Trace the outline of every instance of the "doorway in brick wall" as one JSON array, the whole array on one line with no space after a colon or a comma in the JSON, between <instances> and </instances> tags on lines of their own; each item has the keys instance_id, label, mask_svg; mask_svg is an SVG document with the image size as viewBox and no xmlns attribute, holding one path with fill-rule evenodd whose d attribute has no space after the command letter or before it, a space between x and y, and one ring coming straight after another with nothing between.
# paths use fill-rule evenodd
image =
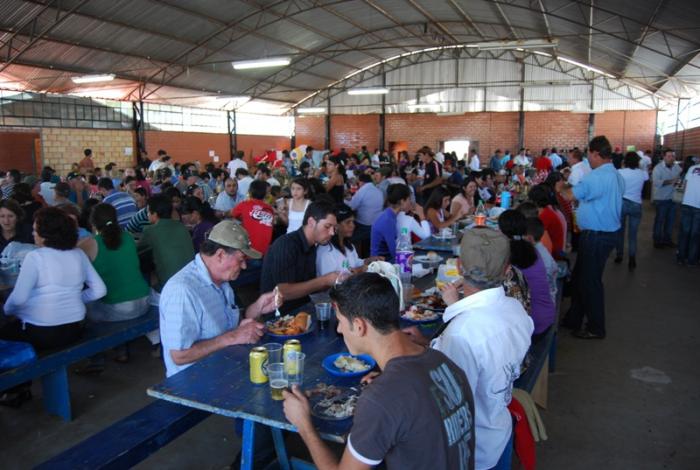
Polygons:
<instances>
[{"instance_id":1,"label":"doorway in brick wall","mask_svg":"<svg viewBox=\"0 0 700 470\"><path fill-rule=\"evenodd\" d=\"M458 160L463 160L467 159L470 147L473 144L468 140L453 140L442 142L441 148L443 149L443 153L450 153L455 152Z\"/></svg>"},{"instance_id":2,"label":"doorway in brick wall","mask_svg":"<svg viewBox=\"0 0 700 470\"><path fill-rule=\"evenodd\" d=\"M40 135L38 131L31 129L0 129L0 170L6 171L10 169L16 169L25 174L37 174L41 161L40 144L37 148L37 141L40 141Z\"/></svg>"}]
</instances>

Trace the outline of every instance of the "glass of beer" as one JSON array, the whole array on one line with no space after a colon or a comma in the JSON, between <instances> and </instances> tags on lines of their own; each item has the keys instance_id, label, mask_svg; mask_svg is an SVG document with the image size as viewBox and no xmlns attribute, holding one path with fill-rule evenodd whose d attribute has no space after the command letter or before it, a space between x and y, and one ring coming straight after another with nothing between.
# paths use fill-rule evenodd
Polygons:
<instances>
[{"instance_id":1,"label":"glass of beer","mask_svg":"<svg viewBox=\"0 0 700 470\"><path fill-rule=\"evenodd\" d=\"M319 327L322 330L326 329L329 325L331 313L331 304L326 302L315 304L315 308Z\"/></svg>"},{"instance_id":2,"label":"glass of beer","mask_svg":"<svg viewBox=\"0 0 700 470\"><path fill-rule=\"evenodd\" d=\"M283 396L282 392L288 387L288 381L285 372L285 367L283 363L270 363L267 367L269 382L271 389L271 396L273 400L282 400Z\"/></svg>"}]
</instances>

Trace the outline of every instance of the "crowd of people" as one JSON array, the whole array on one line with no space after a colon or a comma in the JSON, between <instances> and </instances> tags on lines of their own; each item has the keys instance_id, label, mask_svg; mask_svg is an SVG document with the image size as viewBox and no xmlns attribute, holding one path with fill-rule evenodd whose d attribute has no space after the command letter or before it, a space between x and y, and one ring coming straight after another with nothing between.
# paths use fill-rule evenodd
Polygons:
<instances>
[{"instance_id":1,"label":"crowd of people","mask_svg":"<svg viewBox=\"0 0 700 470\"><path fill-rule=\"evenodd\" d=\"M483 159L474 149L464 158L423 147L416 152L328 152L314 161L312 147L296 162L286 150L281 160L251 163L238 152L227 165L175 163L164 149L155 161L141 160L135 167L95 166L90 148L66 176L46 166L38 177L10 170L2 175L0 210L0 251L16 242L37 246L23 258L15 286L4 303L4 313L15 317L0 328L0 338L27 341L39 350L63 347L81 338L83 319L99 322L128 320L145 314L151 305L159 305L160 330L149 335L156 354L162 350L167 376L174 375L202 358L229 345L255 343L265 334L258 318L278 308L285 314L310 308L311 295L329 290L349 350L375 356L383 373L372 380L372 398L360 402L343 461L353 459L369 466L384 460L390 467L437 457L420 451L420 442L404 438L415 425L439 430L448 410L467 420L462 433L442 443L441 468L510 468L513 431L507 407L513 385L530 345L545 336L557 320L557 279L571 269L571 306L561 321L580 339L603 339L606 334L602 276L608 256L616 250L615 263L623 262L627 239L628 269L634 270L643 196L650 189L656 212L653 237L655 248L675 246L678 264L697 266L700 253L700 160L691 156L680 163L671 149L654 159L650 152L619 152L601 135L583 149L544 149L536 158L524 147L514 156L507 150ZM398 299L382 276L365 272L372 261L395 262L400 233L408 233L414 242L437 234L479 211L498 219L498 228L466 230L460 245L461 283L446 285L440 292L447 306L444 327L430 339L414 328L400 330ZM334 459L314 432L304 395L296 389L285 393L285 412L311 450L314 460L328 462ZM243 309L233 290L242 272L259 279L259 298ZM416 379L408 404L395 411L389 397L409 383L406 374ZM28 383L5 392L0 402L15 405L30 397ZM438 369L442 379L459 386L459 397L441 387L444 396L429 396ZM678 246L671 239L679 203L681 216ZM96 356L85 370L99 373L106 365ZM407 413L432 400L439 400L422 414ZM128 347L118 350L118 360L128 361ZM388 412L392 420L375 419Z\"/></svg>"}]
</instances>

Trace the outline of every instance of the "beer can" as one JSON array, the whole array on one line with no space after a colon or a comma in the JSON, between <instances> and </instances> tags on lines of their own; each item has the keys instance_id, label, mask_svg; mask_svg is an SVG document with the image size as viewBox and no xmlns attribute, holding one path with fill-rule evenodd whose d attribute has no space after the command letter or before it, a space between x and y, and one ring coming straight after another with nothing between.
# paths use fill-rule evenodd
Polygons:
<instances>
[{"instance_id":1,"label":"beer can","mask_svg":"<svg viewBox=\"0 0 700 470\"><path fill-rule=\"evenodd\" d=\"M285 365L285 371L290 374L296 373L296 371L292 369L295 367L287 361L287 357L288 353L293 351L300 352L302 351L301 344L299 340L295 339L290 339L285 342L283 348L283 358Z\"/></svg>"},{"instance_id":2,"label":"beer can","mask_svg":"<svg viewBox=\"0 0 700 470\"><path fill-rule=\"evenodd\" d=\"M268 353L266 347L253 347L249 353L250 373L250 382L257 384L262 384L267 382L268 378L264 368L265 368L268 360Z\"/></svg>"}]
</instances>

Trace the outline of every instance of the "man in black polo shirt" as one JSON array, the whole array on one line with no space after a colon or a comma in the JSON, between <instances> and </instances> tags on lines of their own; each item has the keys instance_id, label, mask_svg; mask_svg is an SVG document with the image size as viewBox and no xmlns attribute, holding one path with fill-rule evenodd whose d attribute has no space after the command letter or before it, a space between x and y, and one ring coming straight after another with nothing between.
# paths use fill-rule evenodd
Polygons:
<instances>
[{"instance_id":1,"label":"man in black polo shirt","mask_svg":"<svg viewBox=\"0 0 700 470\"><path fill-rule=\"evenodd\" d=\"M285 300L285 303L281 309L282 313L288 313L297 309L310 301L309 294L327 289L333 286L338 276L338 272L332 272L320 277L316 276L316 244L328 244L334 234L337 223L333 205L325 202L314 202L308 206L304 215L302 227L277 239L270 247L264 259L261 280L261 291L266 292L277 287Z\"/></svg>"},{"instance_id":2,"label":"man in black polo shirt","mask_svg":"<svg viewBox=\"0 0 700 470\"><path fill-rule=\"evenodd\" d=\"M442 172L442 165L434 159L432 151L429 147L425 146L418 151L421 159L424 164L425 173L422 185L417 188L417 192L421 194L423 201L427 201L434 188L442 184L443 183Z\"/></svg>"}]
</instances>

